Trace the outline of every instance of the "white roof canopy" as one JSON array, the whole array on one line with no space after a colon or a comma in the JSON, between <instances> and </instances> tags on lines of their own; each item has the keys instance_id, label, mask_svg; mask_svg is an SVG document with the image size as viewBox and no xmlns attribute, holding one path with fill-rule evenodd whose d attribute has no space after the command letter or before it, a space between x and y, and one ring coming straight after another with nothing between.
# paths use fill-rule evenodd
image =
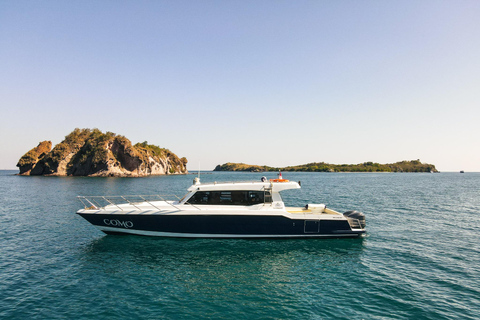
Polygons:
<instances>
[{"instance_id":1,"label":"white roof canopy","mask_svg":"<svg viewBox=\"0 0 480 320\"><path fill-rule=\"evenodd\" d=\"M232 191L239 190L246 191L250 190L255 191L262 191L265 189L269 189L271 188L273 192L278 192L283 190L294 189L300 189L300 185L296 182L222 182L218 183L214 183L200 184L193 185L187 190L190 191L200 190L203 191Z\"/></svg>"}]
</instances>

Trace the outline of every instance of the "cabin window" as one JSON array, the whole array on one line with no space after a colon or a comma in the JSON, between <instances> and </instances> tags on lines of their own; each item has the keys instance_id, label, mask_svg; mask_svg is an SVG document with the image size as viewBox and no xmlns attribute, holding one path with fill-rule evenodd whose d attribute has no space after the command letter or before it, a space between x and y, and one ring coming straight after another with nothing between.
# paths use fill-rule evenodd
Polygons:
<instances>
[{"instance_id":1,"label":"cabin window","mask_svg":"<svg viewBox=\"0 0 480 320\"><path fill-rule=\"evenodd\" d=\"M225 205L249 205L260 204L265 202L265 195L264 191L197 191L188 201L188 203L193 204ZM271 195L270 197L270 203L271 201Z\"/></svg>"}]
</instances>

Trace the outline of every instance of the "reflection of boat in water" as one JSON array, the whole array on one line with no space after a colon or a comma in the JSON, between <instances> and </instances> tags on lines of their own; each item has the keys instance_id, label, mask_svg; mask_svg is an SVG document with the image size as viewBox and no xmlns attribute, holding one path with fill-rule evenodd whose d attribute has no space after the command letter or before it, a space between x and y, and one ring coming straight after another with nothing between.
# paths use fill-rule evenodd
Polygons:
<instances>
[{"instance_id":1,"label":"reflection of boat in water","mask_svg":"<svg viewBox=\"0 0 480 320\"><path fill-rule=\"evenodd\" d=\"M310 256L316 260L320 256L322 261L335 261L340 262L346 259L357 259L364 251L368 237L332 239L326 239L312 242L308 239L281 239L274 241L267 239L197 239L142 237L138 236L124 237L106 237L98 237L83 245L83 254L99 261L104 261L106 255L111 255L117 257L129 257L129 260L142 264L146 264L163 268L174 265L189 265L193 255L196 265L219 265L241 261L268 260L268 261L281 260L283 264L287 264L289 260L284 258L288 256L303 257ZM118 263L123 263L124 259L114 259ZM226 255L230 259L225 259Z\"/></svg>"},{"instance_id":2,"label":"reflection of boat in water","mask_svg":"<svg viewBox=\"0 0 480 320\"><path fill-rule=\"evenodd\" d=\"M197 177L184 198L175 201L167 200L160 196L78 197L86 207L76 212L106 234L131 234L170 237L208 238L300 238L357 237L365 233L365 215L356 211L348 211L343 214L328 208L323 204L308 204L304 207L286 207L280 195L281 190L300 189L300 184L280 178L278 179L244 182L213 183L201 184Z\"/></svg>"}]
</instances>

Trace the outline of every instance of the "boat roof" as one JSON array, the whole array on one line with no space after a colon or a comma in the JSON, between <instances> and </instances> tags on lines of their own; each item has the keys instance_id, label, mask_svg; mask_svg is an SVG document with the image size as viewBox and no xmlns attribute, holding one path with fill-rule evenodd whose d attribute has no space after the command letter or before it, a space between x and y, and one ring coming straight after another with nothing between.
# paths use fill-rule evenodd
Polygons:
<instances>
[{"instance_id":1,"label":"boat roof","mask_svg":"<svg viewBox=\"0 0 480 320\"><path fill-rule=\"evenodd\" d=\"M301 188L298 182L289 181L287 182L270 182L248 181L239 181L235 182L224 182L202 183L194 184L187 190L191 192L194 191L262 191L266 189L272 189L272 192L278 192L283 190L294 189L299 189Z\"/></svg>"}]
</instances>

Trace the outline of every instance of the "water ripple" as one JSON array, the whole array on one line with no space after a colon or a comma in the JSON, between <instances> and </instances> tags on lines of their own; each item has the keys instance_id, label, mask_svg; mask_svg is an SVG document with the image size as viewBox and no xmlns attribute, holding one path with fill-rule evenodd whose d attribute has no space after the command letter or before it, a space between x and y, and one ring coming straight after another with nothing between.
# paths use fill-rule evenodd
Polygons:
<instances>
[{"instance_id":1,"label":"water ripple","mask_svg":"<svg viewBox=\"0 0 480 320\"><path fill-rule=\"evenodd\" d=\"M338 174L288 173L290 180L303 180L301 192L286 192L284 198L289 205L303 205L309 202L324 203L340 211L355 209L366 212L368 235L361 239L306 240L196 240L164 239L130 236L105 236L74 214L79 205L74 197L81 194L181 193L190 182L192 176L156 177L145 179L101 179L0 176L0 318L5 319L113 319L288 319L477 319L480 312L480 223L479 174ZM215 173L202 178L210 181L257 179L258 173Z\"/></svg>"}]
</instances>

